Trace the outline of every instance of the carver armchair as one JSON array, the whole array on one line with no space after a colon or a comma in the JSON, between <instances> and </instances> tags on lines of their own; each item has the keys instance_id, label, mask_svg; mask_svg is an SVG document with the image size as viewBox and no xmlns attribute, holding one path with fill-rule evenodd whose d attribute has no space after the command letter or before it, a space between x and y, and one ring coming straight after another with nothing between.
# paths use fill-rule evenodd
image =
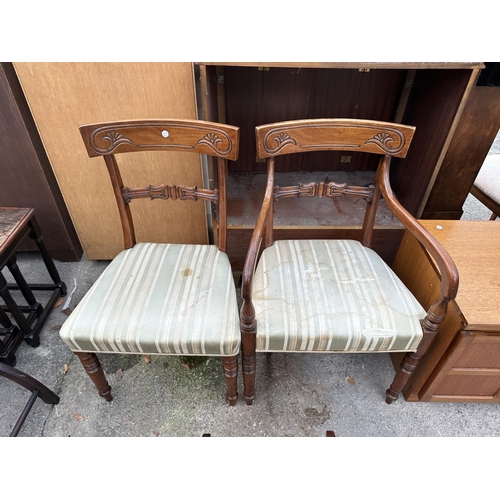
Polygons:
<instances>
[{"instance_id":1,"label":"carver armchair","mask_svg":"<svg viewBox=\"0 0 500 500\"><path fill-rule=\"evenodd\" d=\"M251 404L255 398L256 352L337 353L407 352L386 395L387 404L395 401L417 364L428 348L445 316L448 302L455 297L458 285L458 273L452 259L437 241L399 203L390 187L389 170L392 157L405 158L416 128L398 124L365 120L320 119L290 121L264 125L256 127L257 158L267 160L267 184L262 206L249 246L242 277L242 305L240 310L244 395L247 404ZM442 275L441 298L426 312L386 263L371 247L375 216L381 195L394 214L427 249L434 259ZM273 214L279 207L278 199L296 197L354 197L366 204L360 240L273 240ZM373 183L368 186L351 186L329 182L310 182L292 186L276 186L274 180L275 164L280 156L298 153L315 154L319 151L355 151L378 156L379 160Z\"/></svg>"},{"instance_id":2,"label":"carver armchair","mask_svg":"<svg viewBox=\"0 0 500 500\"><path fill-rule=\"evenodd\" d=\"M124 235L124 250L116 256L74 310L60 330L61 338L79 358L102 397L111 401L111 390L95 353L208 356L221 357L226 388L226 399L233 406L237 399L237 358L240 346L240 339L236 293L230 264L226 252L226 160L237 160L239 145L239 128L227 125L193 120L152 120L92 124L81 126L80 131L89 156L104 158L116 200ZM217 206L216 245L201 245L141 242L136 241L134 224L129 205L136 198L158 199L165 203L189 203L210 201ZM160 151L169 156L173 151L207 155L216 158L217 188L213 190L183 185L163 185L134 188L124 187L116 156L144 151ZM164 178L168 183L169 171L165 168Z\"/></svg>"}]
</instances>

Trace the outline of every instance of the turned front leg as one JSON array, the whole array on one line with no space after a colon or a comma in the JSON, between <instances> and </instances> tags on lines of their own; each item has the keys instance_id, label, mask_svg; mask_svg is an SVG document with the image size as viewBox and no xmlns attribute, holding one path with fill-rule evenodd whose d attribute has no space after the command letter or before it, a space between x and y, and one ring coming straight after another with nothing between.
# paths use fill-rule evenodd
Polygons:
<instances>
[{"instance_id":1,"label":"turned front leg","mask_svg":"<svg viewBox=\"0 0 500 500\"><path fill-rule=\"evenodd\" d=\"M80 360L85 370L96 387L100 396L104 398L107 401L111 401L113 398L111 394L111 388L108 383L101 365L95 353L80 352L76 352L76 354Z\"/></svg>"},{"instance_id":2,"label":"turned front leg","mask_svg":"<svg viewBox=\"0 0 500 500\"><path fill-rule=\"evenodd\" d=\"M439 301L430 308L426 316L422 322L423 336L416 353L407 353L403 359L397 371L394 379L390 387L386 392L386 403L390 404L398 399L400 393L415 370L422 356L426 353L439 329L441 322L445 319L449 299L442 297Z\"/></svg>"},{"instance_id":3,"label":"turned front leg","mask_svg":"<svg viewBox=\"0 0 500 500\"><path fill-rule=\"evenodd\" d=\"M253 305L250 301L244 301L241 310L240 318L241 336L242 342L241 346L242 356L242 365L244 388L244 398L247 405L252 405L255 398L256 357L256 328L255 313Z\"/></svg>"},{"instance_id":4,"label":"turned front leg","mask_svg":"<svg viewBox=\"0 0 500 500\"><path fill-rule=\"evenodd\" d=\"M235 405L238 398L237 385L238 363L238 358L236 355L231 357L222 357L224 378L226 386L226 399L232 407Z\"/></svg>"}]
</instances>

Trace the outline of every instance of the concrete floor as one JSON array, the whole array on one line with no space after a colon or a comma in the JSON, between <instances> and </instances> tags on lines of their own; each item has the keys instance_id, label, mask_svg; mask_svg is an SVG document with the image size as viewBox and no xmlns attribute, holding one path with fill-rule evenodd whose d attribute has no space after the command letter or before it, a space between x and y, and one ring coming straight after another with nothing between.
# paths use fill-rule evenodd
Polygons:
<instances>
[{"instance_id":1,"label":"concrete floor","mask_svg":"<svg viewBox=\"0 0 500 500\"><path fill-rule=\"evenodd\" d=\"M24 437L129 436L196 437L207 433L214 437L277 436L323 437L329 429L338 437L483 436L500 437L500 421L497 404L465 403L408 403L402 398L392 405L384 403L384 394L395 373L388 354L344 354L340 355L258 354L257 398L253 406L248 407L241 398L234 408L225 403L221 362L214 358L153 357L147 364L143 357L134 355L102 355L100 359L113 390L114 400L108 403L100 397L77 359L59 338L58 330L67 317L61 306L53 310L41 334L41 344L36 350L23 343L17 351L17 368L36 378L60 396L59 405L49 405L37 400L18 436ZM56 263L60 273L70 291L77 284L70 306L75 307L108 263L84 260L76 263ZM0 436L8 436L29 396L29 391L0 376ZM21 268L28 280L35 281L45 277L41 260L34 254L22 254L19 260ZM487 220L491 213L470 196L466 201L464 219ZM238 384L242 395L241 376Z\"/></svg>"}]
</instances>

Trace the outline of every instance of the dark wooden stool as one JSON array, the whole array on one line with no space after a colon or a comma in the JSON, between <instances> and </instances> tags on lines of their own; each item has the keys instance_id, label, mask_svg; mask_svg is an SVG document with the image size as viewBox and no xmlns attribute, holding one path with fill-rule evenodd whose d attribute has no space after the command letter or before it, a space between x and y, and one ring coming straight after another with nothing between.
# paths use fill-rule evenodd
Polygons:
<instances>
[{"instance_id":1,"label":"dark wooden stool","mask_svg":"<svg viewBox=\"0 0 500 500\"><path fill-rule=\"evenodd\" d=\"M58 298L66 294L66 285L61 279L52 259L46 250L39 227L34 214L35 210L30 208L20 208L0 207L0 296L5 304L0 306L0 375L13 381L31 391L31 396L10 436L17 435L37 397L50 404L57 404L60 398L49 389L32 377L12 367L16 364L15 353L23 339L34 348L40 344L39 334ZM27 235L35 241L53 283L47 284L28 284L17 265L16 252ZM34 297L33 290L53 290L49 300L43 305ZM28 305L19 305L11 295L10 290L19 290ZM7 267L15 280L15 284L8 284L2 273L3 267Z\"/></svg>"},{"instance_id":2,"label":"dark wooden stool","mask_svg":"<svg viewBox=\"0 0 500 500\"><path fill-rule=\"evenodd\" d=\"M0 325L4 328L0 328L0 361L12 366L16 363L14 353L23 339L30 345L36 348L39 344L39 333L55 303L60 296L66 295L66 285L61 279L52 259L48 253L43 241L41 231L36 220L34 208L12 208L0 207L0 295L5 303L0 310ZM27 236L34 240L39 250L53 283L49 284L28 284L20 271L15 254L18 248ZM33 290L54 290L44 307L38 302L33 294ZM27 305L17 305L10 292L13 288L20 291L26 301ZM5 266L9 269L16 283L8 284L2 272ZM11 315L16 323L12 322L7 313Z\"/></svg>"}]
</instances>

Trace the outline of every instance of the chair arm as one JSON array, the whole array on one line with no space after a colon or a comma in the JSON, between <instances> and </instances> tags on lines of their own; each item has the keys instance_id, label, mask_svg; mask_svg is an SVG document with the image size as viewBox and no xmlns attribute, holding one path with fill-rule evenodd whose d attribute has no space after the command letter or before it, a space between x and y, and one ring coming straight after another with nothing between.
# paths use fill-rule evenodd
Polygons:
<instances>
[{"instance_id":1,"label":"chair arm","mask_svg":"<svg viewBox=\"0 0 500 500\"><path fill-rule=\"evenodd\" d=\"M439 269L441 276L441 288L442 298L447 302L455 298L457 294L459 281L459 274L455 264L451 257L445 249L400 203L395 196L390 186L389 175L390 157L386 156L385 159L380 166L376 176L375 182L378 183L382 194L389 208L411 233L424 247L432 257Z\"/></svg>"},{"instance_id":2,"label":"chair arm","mask_svg":"<svg viewBox=\"0 0 500 500\"><path fill-rule=\"evenodd\" d=\"M273 207L274 185L274 166L272 162L268 162L268 170L266 188L262 205L257 222L254 228L247 253L243 269L242 278L242 297L244 301L251 301L251 287L257 261L269 214L269 210Z\"/></svg>"}]
</instances>

